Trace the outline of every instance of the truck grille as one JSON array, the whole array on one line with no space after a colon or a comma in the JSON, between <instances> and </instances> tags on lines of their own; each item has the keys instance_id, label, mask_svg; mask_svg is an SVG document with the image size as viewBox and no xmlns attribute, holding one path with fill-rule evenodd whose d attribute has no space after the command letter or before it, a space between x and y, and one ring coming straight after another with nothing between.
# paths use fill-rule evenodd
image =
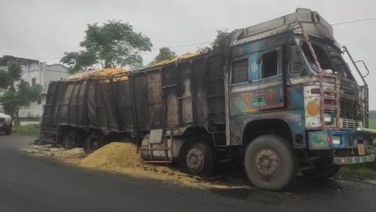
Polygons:
<instances>
[{"instance_id":1,"label":"truck grille","mask_svg":"<svg viewBox=\"0 0 376 212\"><path fill-rule=\"evenodd\" d=\"M339 127L345 129L355 129L359 127L363 127L360 125L362 125L360 121L358 121L350 119L341 118L339 122Z\"/></svg>"},{"instance_id":2,"label":"truck grille","mask_svg":"<svg viewBox=\"0 0 376 212\"><path fill-rule=\"evenodd\" d=\"M347 119L362 120L361 113L359 115L360 109L358 102L356 100L344 98L341 98L340 105L341 109L341 113L340 116Z\"/></svg>"}]
</instances>

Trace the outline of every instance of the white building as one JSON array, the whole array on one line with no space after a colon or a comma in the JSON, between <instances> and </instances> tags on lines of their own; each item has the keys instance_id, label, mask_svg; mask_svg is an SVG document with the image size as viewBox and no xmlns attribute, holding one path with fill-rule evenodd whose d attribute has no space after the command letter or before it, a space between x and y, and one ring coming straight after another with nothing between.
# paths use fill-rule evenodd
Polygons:
<instances>
[{"instance_id":1,"label":"white building","mask_svg":"<svg viewBox=\"0 0 376 212\"><path fill-rule=\"evenodd\" d=\"M22 79L27 82L32 86L33 85L38 84L42 86L42 93L41 98L39 101L31 103L28 107L22 107L19 112L19 117L24 118L41 117L43 112L43 106L45 103L45 97L47 92L48 86L51 81L55 81L59 80L64 79L68 76L68 69L64 66L60 64L54 64L48 65L44 62L39 63L35 63L23 65L21 66L23 71L22 74Z\"/></svg>"},{"instance_id":2,"label":"white building","mask_svg":"<svg viewBox=\"0 0 376 212\"><path fill-rule=\"evenodd\" d=\"M26 107L22 107L19 112L19 118L34 118L41 117L43 112L43 106L45 103L45 98L49 83L53 81L64 79L68 76L68 68L63 65L59 64L53 64L49 65L43 62L36 60L21 58L5 55L4 57L0 57L0 69L6 69L9 63L14 62L20 64L23 71L21 77L25 81L32 85L38 84L42 86L42 94L40 100L32 103Z\"/></svg>"}]
</instances>

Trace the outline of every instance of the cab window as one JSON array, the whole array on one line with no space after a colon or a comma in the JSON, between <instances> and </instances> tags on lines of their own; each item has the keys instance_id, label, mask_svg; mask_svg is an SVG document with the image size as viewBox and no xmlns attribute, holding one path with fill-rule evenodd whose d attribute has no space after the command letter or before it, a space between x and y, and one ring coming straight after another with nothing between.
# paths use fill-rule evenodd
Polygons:
<instances>
[{"instance_id":1,"label":"cab window","mask_svg":"<svg viewBox=\"0 0 376 212\"><path fill-rule=\"evenodd\" d=\"M232 84L234 84L248 81L248 59L241 59L243 60L239 60L232 63Z\"/></svg>"},{"instance_id":2,"label":"cab window","mask_svg":"<svg viewBox=\"0 0 376 212\"><path fill-rule=\"evenodd\" d=\"M299 54L299 50L298 50L297 46L293 45L288 47L289 66L289 73L292 75L301 75L305 73L305 68L301 58Z\"/></svg>"},{"instance_id":3,"label":"cab window","mask_svg":"<svg viewBox=\"0 0 376 212\"><path fill-rule=\"evenodd\" d=\"M277 75L278 73L278 53L277 51L273 51L263 54L262 57L261 61L262 67L261 74L261 78L265 78Z\"/></svg>"}]
</instances>

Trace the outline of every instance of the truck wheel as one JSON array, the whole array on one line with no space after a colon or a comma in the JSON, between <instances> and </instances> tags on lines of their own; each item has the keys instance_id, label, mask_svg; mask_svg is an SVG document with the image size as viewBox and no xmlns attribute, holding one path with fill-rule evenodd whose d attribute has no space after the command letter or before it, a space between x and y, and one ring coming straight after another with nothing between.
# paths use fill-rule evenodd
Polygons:
<instances>
[{"instance_id":1,"label":"truck wheel","mask_svg":"<svg viewBox=\"0 0 376 212\"><path fill-rule=\"evenodd\" d=\"M102 133L97 132L93 132L86 138L84 146L84 151L87 153L91 153L105 145L105 141L104 136Z\"/></svg>"},{"instance_id":2,"label":"truck wheel","mask_svg":"<svg viewBox=\"0 0 376 212\"><path fill-rule=\"evenodd\" d=\"M212 147L204 141L200 139L191 139L186 141L188 143L182 147L182 149L179 155L179 163L184 171L194 175L205 176L209 176L213 173L215 165L214 151Z\"/></svg>"},{"instance_id":3,"label":"truck wheel","mask_svg":"<svg viewBox=\"0 0 376 212\"><path fill-rule=\"evenodd\" d=\"M339 172L340 168L341 167L337 165L334 165L330 166L320 166L315 168L311 170L308 170L304 172L304 175L310 177L317 179L323 180L328 179L334 176Z\"/></svg>"},{"instance_id":4,"label":"truck wheel","mask_svg":"<svg viewBox=\"0 0 376 212\"><path fill-rule=\"evenodd\" d=\"M67 132L65 136L64 135L62 144L65 149L71 149L76 147L78 143L79 136L78 136L77 132L73 131L68 131L70 132Z\"/></svg>"},{"instance_id":5,"label":"truck wheel","mask_svg":"<svg viewBox=\"0 0 376 212\"><path fill-rule=\"evenodd\" d=\"M297 176L297 161L293 149L286 140L280 137L271 135L264 135L256 138L247 146L244 159L244 163L247 176L253 185L262 189L278 191L284 188Z\"/></svg>"}]
</instances>

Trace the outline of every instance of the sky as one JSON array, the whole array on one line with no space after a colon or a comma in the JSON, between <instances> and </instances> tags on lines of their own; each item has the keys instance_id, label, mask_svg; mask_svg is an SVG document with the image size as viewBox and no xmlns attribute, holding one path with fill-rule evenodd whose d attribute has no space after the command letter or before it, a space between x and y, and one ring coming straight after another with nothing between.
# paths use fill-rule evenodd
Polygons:
<instances>
[{"instance_id":1,"label":"sky","mask_svg":"<svg viewBox=\"0 0 376 212\"><path fill-rule=\"evenodd\" d=\"M191 52L209 45L214 39L218 30L225 30L230 31L252 25L293 12L299 7L309 8L318 12L330 23L337 23L372 17L376 17L376 0L230 0L101 0L0 0L0 56L4 54L34 59L51 63L58 62L65 52L79 50L79 42L83 40L87 24L107 22L109 20L119 20L123 22L128 22L134 26L135 31L141 32L151 38L153 45L153 51L143 54L145 64L151 61L158 52L158 48L167 46L179 54ZM370 88L370 109L376 109L376 83L374 83L376 76L376 62L373 51L376 51L376 35L376 20L359 22L334 26L334 35L339 43L347 46L354 58L365 60L371 70L371 74L367 78Z\"/></svg>"}]
</instances>

